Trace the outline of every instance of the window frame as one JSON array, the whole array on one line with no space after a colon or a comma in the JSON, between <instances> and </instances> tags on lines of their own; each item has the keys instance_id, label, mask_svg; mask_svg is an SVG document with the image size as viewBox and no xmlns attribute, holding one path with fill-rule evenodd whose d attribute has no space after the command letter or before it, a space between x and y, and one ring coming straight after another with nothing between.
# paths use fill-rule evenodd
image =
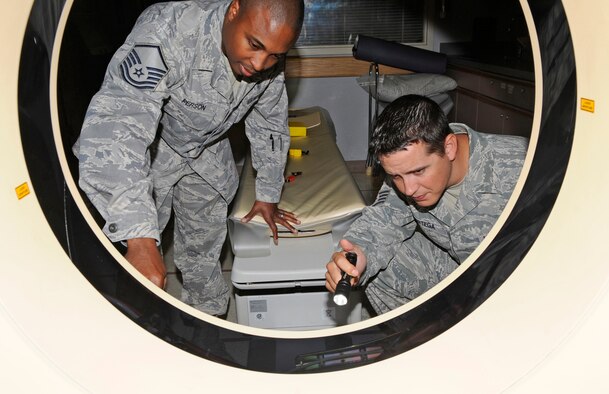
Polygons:
<instances>
[{"instance_id":1,"label":"window frame","mask_svg":"<svg viewBox=\"0 0 609 394\"><path fill-rule=\"evenodd\" d=\"M353 44L347 45L322 45L293 48L288 52L288 57L299 57L303 58L308 57L341 57L352 56L352 52ZM433 36L434 34L433 23L430 23L435 7L433 1L423 0L424 5L423 34L423 42L419 43L409 43L405 42L401 43L415 47L429 50L433 50Z\"/></svg>"}]
</instances>

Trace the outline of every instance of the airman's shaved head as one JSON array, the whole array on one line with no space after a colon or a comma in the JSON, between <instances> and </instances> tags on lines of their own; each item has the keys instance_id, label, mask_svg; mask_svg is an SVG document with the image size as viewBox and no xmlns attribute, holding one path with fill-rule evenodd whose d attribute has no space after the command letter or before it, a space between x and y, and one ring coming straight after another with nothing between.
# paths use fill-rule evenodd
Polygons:
<instances>
[{"instance_id":1,"label":"airman's shaved head","mask_svg":"<svg viewBox=\"0 0 609 394\"><path fill-rule=\"evenodd\" d=\"M300 32L302 26L304 15L304 4L303 0L235 0L240 3L241 9L247 11L251 9L264 9L269 10L272 17L276 22L289 24L296 32Z\"/></svg>"}]
</instances>

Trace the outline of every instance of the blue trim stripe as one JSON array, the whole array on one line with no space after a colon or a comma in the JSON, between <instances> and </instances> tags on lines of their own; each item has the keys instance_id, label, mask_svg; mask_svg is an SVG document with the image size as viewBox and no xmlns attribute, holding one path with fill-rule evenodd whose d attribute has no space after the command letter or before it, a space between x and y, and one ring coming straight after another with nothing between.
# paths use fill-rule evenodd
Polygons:
<instances>
[{"instance_id":1,"label":"blue trim stripe","mask_svg":"<svg viewBox=\"0 0 609 394\"><path fill-rule=\"evenodd\" d=\"M138 53L135 51L135 47L131 52L131 55L135 58L135 62L138 64L140 64L142 63L141 58L140 58Z\"/></svg>"},{"instance_id":2,"label":"blue trim stripe","mask_svg":"<svg viewBox=\"0 0 609 394\"><path fill-rule=\"evenodd\" d=\"M127 61L129 67L131 67L136 64L139 64L138 59L134 55L134 51L132 51L127 57L126 61Z\"/></svg>"}]
</instances>

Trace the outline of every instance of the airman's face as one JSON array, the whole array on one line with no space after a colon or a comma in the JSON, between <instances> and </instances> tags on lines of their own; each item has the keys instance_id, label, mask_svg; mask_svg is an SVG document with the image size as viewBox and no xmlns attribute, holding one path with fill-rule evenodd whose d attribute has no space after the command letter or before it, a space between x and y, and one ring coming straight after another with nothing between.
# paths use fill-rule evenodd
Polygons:
<instances>
[{"instance_id":1,"label":"airman's face","mask_svg":"<svg viewBox=\"0 0 609 394\"><path fill-rule=\"evenodd\" d=\"M378 157L384 170L391 178L396 188L418 206L423 207L431 207L438 203L444 192L450 185L454 159L456 151L450 146L445 146L446 151L444 155L428 152L427 144L422 142L410 144L406 149ZM454 134L446 138L453 138Z\"/></svg>"},{"instance_id":2,"label":"airman's face","mask_svg":"<svg viewBox=\"0 0 609 394\"><path fill-rule=\"evenodd\" d=\"M241 9L238 0L233 0L226 14L222 31L223 43L223 50L228 59L232 70L237 78L249 78L272 67L284 57L297 39L296 33L289 25L277 22L272 19L269 11L255 6L250 7L247 11Z\"/></svg>"}]
</instances>

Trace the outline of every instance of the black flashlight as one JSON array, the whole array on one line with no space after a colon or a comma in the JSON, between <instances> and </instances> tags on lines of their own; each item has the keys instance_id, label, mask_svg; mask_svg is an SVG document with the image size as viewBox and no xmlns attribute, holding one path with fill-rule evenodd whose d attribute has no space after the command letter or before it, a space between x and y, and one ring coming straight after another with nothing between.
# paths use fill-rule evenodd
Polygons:
<instances>
[{"instance_id":1,"label":"black flashlight","mask_svg":"<svg viewBox=\"0 0 609 394\"><path fill-rule=\"evenodd\" d=\"M342 272L342 279L338 282L333 299L334 303L339 306L343 306L347 304L351 288L351 282L350 284L351 277L348 273ZM348 252L344 255L350 263L355 266L357 261L357 257L356 253L352 252Z\"/></svg>"}]
</instances>

